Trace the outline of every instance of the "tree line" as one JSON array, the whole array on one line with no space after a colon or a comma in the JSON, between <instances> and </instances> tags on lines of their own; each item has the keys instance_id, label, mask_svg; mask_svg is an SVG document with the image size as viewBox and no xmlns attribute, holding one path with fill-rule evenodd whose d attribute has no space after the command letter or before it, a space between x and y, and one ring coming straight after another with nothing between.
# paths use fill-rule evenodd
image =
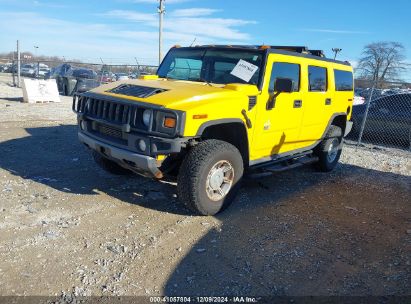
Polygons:
<instances>
[{"instance_id":1,"label":"tree line","mask_svg":"<svg viewBox=\"0 0 411 304\"><path fill-rule=\"evenodd\" d=\"M405 48L401 43L395 42L374 42L365 46L363 50L362 55L356 68L359 74L359 79L371 82L378 88L383 87L388 82L402 82L402 75L406 72L410 65L406 63Z\"/></svg>"}]
</instances>

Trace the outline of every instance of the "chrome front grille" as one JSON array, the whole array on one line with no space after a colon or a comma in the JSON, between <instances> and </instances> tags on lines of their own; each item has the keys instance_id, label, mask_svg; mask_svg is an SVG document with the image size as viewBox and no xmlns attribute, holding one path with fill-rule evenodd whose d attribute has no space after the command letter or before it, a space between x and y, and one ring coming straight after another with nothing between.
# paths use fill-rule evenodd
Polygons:
<instances>
[{"instance_id":1,"label":"chrome front grille","mask_svg":"<svg viewBox=\"0 0 411 304\"><path fill-rule=\"evenodd\" d=\"M125 124L130 122L130 115L135 114L137 108L130 105L122 104L110 101L101 100L97 99L89 98L85 112L86 115L92 118L100 119L115 123Z\"/></svg>"},{"instance_id":2,"label":"chrome front grille","mask_svg":"<svg viewBox=\"0 0 411 304\"><path fill-rule=\"evenodd\" d=\"M128 124L133 127L146 131L148 128L142 122L142 114L145 108L136 105L108 100L98 99L84 96L74 97L73 106L73 110L77 113L81 113L93 120L102 120L111 124L120 125Z\"/></svg>"}]
</instances>

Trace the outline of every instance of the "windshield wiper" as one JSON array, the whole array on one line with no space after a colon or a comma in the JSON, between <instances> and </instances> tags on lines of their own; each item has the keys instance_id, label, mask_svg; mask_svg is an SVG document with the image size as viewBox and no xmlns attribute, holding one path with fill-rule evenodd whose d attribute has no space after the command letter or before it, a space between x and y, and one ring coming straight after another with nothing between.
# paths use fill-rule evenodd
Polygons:
<instances>
[{"instance_id":1,"label":"windshield wiper","mask_svg":"<svg viewBox=\"0 0 411 304\"><path fill-rule=\"evenodd\" d=\"M211 82L210 82L205 79L201 77L197 79L199 79L199 81L205 82L207 85L212 86Z\"/></svg>"}]
</instances>

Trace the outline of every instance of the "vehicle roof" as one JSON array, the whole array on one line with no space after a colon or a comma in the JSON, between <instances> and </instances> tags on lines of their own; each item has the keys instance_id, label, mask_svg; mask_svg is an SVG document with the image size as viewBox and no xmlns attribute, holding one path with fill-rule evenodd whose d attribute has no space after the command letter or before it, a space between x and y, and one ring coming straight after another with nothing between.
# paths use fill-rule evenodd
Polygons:
<instances>
[{"instance_id":1,"label":"vehicle roof","mask_svg":"<svg viewBox=\"0 0 411 304\"><path fill-rule=\"evenodd\" d=\"M272 54L281 54L285 55L303 57L311 59L329 62L350 66L352 65L347 61L341 61L324 57L323 51L319 50L310 50L304 46L279 46L257 45L195 45L197 46L183 47L176 47L183 49L204 49L208 48L223 49L244 50Z\"/></svg>"}]
</instances>

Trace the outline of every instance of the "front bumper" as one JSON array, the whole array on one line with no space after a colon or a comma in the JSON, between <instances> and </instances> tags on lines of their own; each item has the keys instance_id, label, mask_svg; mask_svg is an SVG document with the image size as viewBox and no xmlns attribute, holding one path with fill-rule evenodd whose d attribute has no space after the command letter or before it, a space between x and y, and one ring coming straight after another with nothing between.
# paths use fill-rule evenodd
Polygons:
<instances>
[{"instance_id":1,"label":"front bumper","mask_svg":"<svg viewBox=\"0 0 411 304\"><path fill-rule=\"evenodd\" d=\"M118 148L103 142L95 139L81 132L78 132L79 140L91 149L99 153L105 157L117 163L123 167L128 169L138 174L159 179L163 177L162 172L158 168L156 159L152 157L135 153L133 152Z\"/></svg>"}]
</instances>

